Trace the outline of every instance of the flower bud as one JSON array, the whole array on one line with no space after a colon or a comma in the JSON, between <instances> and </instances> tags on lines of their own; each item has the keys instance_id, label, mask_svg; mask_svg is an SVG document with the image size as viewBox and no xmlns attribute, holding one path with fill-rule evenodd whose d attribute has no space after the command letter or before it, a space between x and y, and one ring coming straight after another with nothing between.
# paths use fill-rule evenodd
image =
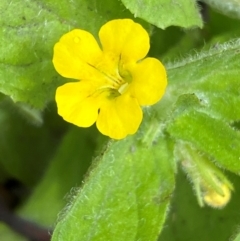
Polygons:
<instances>
[{"instance_id":1,"label":"flower bud","mask_svg":"<svg viewBox=\"0 0 240 241\"><path fill-rule=\"evenodd\" d=\"M218 167L217 167L209 160L208 156L202 153L188 144L184 143L178 143L176 149L176 157L180 160L183 169L191 181L197 197L199 205L202 207L206 204L212 207L217 208L223 208L229 201L231 197L231 192L233 188L232 184L228 180Z\"/></svg>"}]
</instances>

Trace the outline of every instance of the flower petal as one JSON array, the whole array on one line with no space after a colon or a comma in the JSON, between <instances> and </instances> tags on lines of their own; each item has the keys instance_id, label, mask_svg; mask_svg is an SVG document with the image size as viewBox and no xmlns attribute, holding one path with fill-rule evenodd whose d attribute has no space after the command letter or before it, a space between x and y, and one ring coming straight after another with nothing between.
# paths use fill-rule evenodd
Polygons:
<instances>
[{"instance_id":1,"label":"flower petal","mask_svg":"<svg viewBox=\"0 0 240 241\"><path fill-rule=\"evenodd\" d=\"M122 95L114 99L110 99L101 106L99 116L96 123L98 128L101 133L110 137L114 139L121 139L125 137L129 134L134 134L137 130L142 120L142 111L136 99L128 95Z\"/></svg>"},{"instance_id":2,"label":"flower petal","mask_svg":"<svg viewBox=\"0 0 240 241\"><path fill-rule=\"evenodd\" d=\"M55 96L58 108L58 114L62 116L64 120L74 124L81 127L88 127L92 125L97 119L99 109L102 103L106 98L106 93L102 92L96 91L96 87L93 82L87 81L79 81L81 82L69 83L62 86L58 87L56 92L56 96Z\"/></svg>"},{"instance_id":3,"label":"flower petal","mask_svg":"<svg viewBox=\"0 0 240 241\"><path fill-rule=\"evenodd\" d=\"M131 61L137 61L143 58L147 55L150 46L149 41L149 36L147 32L140 24L136 23L130 19L119 19L113 20L108 22L102 26L99 32L99 36L102 46L104 52L114 52L117 56L121 57L122 62L125 63Z\"/></svg>"},{"instance_id":4,"label":"flower petal","mask_svg":"<svg viewBox=\"0 0 240 241\"><path fill-rule=\"evenodd\" d=\"M80 80L83 79L89 79L92 75L96 75L95 76L100 74L96 69L92 67L102 56L102 52L98 44L92 34L86 31L78 29L76 29L62 36L58 43L55 44L54 49L53 63L56 70L60 74L64 77L76 79Z\"/></svg>"},{"instance_id":5,"label":"flower petal","mask_svg":"<svg viewBox=\"0 0 240 241\"><path fill-rule=\"evenodd\" d=\"M167 85L167 79L165 67L161 63L160 61L154 58L147 58L142 61L129 68L129 70L132 76L132 81L129 85L127 92L130 92L132 96L134 96L138 101L140 105L150 105L154 104L160 100L164 93Z\"/></svg>"}]
</instances>

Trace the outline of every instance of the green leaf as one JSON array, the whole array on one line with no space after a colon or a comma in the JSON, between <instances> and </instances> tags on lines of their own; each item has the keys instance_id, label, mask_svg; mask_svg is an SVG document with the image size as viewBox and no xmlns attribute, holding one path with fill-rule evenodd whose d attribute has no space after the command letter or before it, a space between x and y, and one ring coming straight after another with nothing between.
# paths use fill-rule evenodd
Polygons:
<instances>
[{"instance_id":1,"label":"green leaf","mask_svg":"<svg viewBox=\"0 0 240 241\"><path fill-rule=\"evenodd\" d=\"M68 0L42 0L38 1L20 0L11 1L5 0L1 0L0 5L0 14L1 12L0 25L1 29L0 34L0 92L11 97L15 102L19 101L27 103L37 108L43 108L49 101L54 99L54 95L56 88L66 82L54 69L52 64L53 46L63 34L75 28L79 28L87 30L96 35L101 25L111 19L116 18L133 17L118 0L97 0L72 0L70 4Z\"/></svg>"},{"instance_id":2,"label":"green leaf","mask_svg":"<svg viewBox=\"0 0 240 241\"><path fill-rule=\"evenodd\" d=\"M204 113L199 112L193 110L186 113L175 119L173 123L169 125L168 131L174 138L192 143L195 146L200 150L206 153L219 165L231 171L236 173L240 173L240 164L239 159L240 151L240 133L236 131L227 124L220 120L216 119L210 117Z\"/></svg>"},{"instance_id":3,"label":"green leaf","mask_svg":"<svg viewBox=\"0 0 240 241\"><path fill-rule=\"evenodd\" d=\"M96 142L92 140L96 139L97 134L95 129L84 129L73 127L69 131L64 137L56 153L42 179L36 187L33 193L25 205L17 212L22 216L45 226L52 226L56 220L59 213L63 208L66 205L67 199L64 199L67 193L75 194L74 188L80 185L85 174L91 162L93 153L96 147Z\"/></svg>"},{"instance_id":4,"label":"green leaf","mask_svg":"<svg viewBox=\"0 0 240 241\"><path fill-rule=\"evenodd\" d=\"M164 98L154 108L158 112L160 120L165 121L169 124L168 130L171 136L177 140L182 140L190 142L200 150L207 153L217 164L225 168L234 172L239 173L240 169L239 161L240 137L236 128L235 130L230 126L240 119L240 109L237 107L240 106L240 83L239 79L240 71L239 67L240 51L239 53L240 41L238 40L226 43L218 46L209 51L201 52L182 61L169 64L168 69L168 74L169 84Z\"/></svg>"},{"instance_id":5,"label":"green leaf","mask_svg":"<svg viewBox=\"0 0 240 241\"><path fill-rule=\"evenodd\" d=\"M233 241L240 241L240 234L238 234Z\"/></svg>"},{"instance_id":6,"label":"green leaf","mask_svg":"<svg viewBox=\"0 0 240 241\"><path fill-rule=\"evenodd\" d=\"M205 112L214 117L223 119L227 122L232 122L240 119L240 108L236 108L240 105L240 83L239 79L240 71L239 65L240 53L239 49L240 47L240 39L228 42L217 46L208 51L199 52L195 55L189 57L178 62L167 64L169 84L163 100L161 100L158 112L167 116L170 107L174 105L180 95L187 94L194 94L199 100Z\"/></svg>"},{"instance_id":7,"label":"green leaf","mask_svg":"<svg viewBox=\"0 0 240 241\"><path fill-rule=\"evenodd\" d=\"M116 241L129 240L145 240L147 241L156 240L164 222L171 194L174 187L174 173L172 163L173 159L172 154L172 143L161 137L158 142L149 146L145 143L139 142L139 135L117 142L113 142L107 149L102 157L91 172L85 183L84 187L80 191L67 209L66 213L57 225L53 235L52 241L60 241L97 240L112 240Z\"/></svg>"},{"instance_id":8,"label":"green leaf","mask_svg":"<svg viewBox=\"0 0 240 241\"><path fill-rule=\"evenodd\" d=\"M9 227L1 223L0 226L0 236L2 240L7 241L28 241L27 239L18 234L13 232Z\"/></svg>"},{"instance_id":9,"label":"green leaf","mask_svg":"<svg viewBox=\"0 0 240 241\"><path fill-rule=\"evenodd\" d=\"M230 0L226 1L218 0L204 0L202 1L208 4L215 9L220 12L232 18L235 18L240 19L240 1L238 0Z\"/></svg>"},{"instance_id":10,"label":"green leaf","mask_svg":"<svg viewBox=\"0 0 240 241\"><path fill-rule=\"evenodd\" d=\"M139 17L152 24L160 28L164 29L169 26L173 25L182 27L186 28L193 27L202 27L203 25L200 14L199 13L195 1L189 0L180 0L176 1L166 0L143 0L139 1L131 0L122 0L123 4L133 13L135 17Z\"/></svg>"},{"instance_id":11,"label":"green leaf","mask_svg":"<svg viewBox=\"0 0 240 241\"><path fill-rule=\"evenodd\" d=\"M176 186L173 198L171 204L171 208L166 223L158 241L188 241L192 240L197 241L201 241L205 240L208 241L212 240L223 241L238 241L231 238L233 233L239 226L239 210L240 188L240 177L229 173L226 173L229 178L235 187L235 191L228 205L222 210L205 207L205 208L200 207L196 201L196 194L192 192L190 180L185 176L181 170L177 173L176 182Z\"/></svg>"},{"instance_id":12,"label":"green leaf","mask_svg":"<svg viewBox=\"0 0 240 241\"><path fill-rule=\"evenodd\" d=\"M0 124L2 128L0 128L0 148L1 152L0 159L1 165L8 176L19 180L29 187L32 187L40 178L56 146L56 141L49 131L47 125L37 126L33 126L26 122L22 117L22 113L18 113L19 104L15 105L8 97L0 103ZM29 111L28 115L30 115Z\"/></svg>"}]
</instances>

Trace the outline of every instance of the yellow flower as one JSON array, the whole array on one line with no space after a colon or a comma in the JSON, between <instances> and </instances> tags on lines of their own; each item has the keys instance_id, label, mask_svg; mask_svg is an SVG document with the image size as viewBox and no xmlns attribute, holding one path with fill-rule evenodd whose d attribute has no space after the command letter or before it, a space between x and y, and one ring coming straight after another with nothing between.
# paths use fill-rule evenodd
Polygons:
<instances>
[{"instance_id":1,"label":"yellow flower","mask_svg":"<svg viewBox=\"0 0 240 241\"><path fill-rule=\"evenodd\" d=\"M149 38L148 34L144 28L130 19L120 19L110 21L103 25L99 31L100 47L92 34L84 30L76 29L62 36L58 43L55 44L54 49L53 64L58 73L64 77L79 80L79 81L65 84L57 88L56 95L56 100L58 108L58 113L67 121L81 127L88 127L92 125L96 122L97 127L101 133L115 139L121 139L136 132L142 120L142 111L140 106L151 105L156 103L163 96L167 83L165 68L160 61L154 58L147 58L143 59L147 54L149 50Z\"/></svg>"}]
</instances>

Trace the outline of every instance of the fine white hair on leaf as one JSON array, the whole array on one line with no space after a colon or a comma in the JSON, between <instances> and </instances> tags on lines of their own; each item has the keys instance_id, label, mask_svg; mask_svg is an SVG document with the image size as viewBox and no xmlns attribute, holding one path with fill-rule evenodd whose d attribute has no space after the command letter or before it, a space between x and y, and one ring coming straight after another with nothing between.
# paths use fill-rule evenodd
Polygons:
<instances>
[{"instance_id":1,"label":"fine white hair on leaf","mask_svg":"<svg viewBox=\"0 0 240 241\"><path fill-rule=\"evenodd\" d=\"M205 51L200 51L193 55L191 55L183 59L176 60L173 62L166 63L165 65L167 69L172 69L180 67L203 59L209 57L219 54L223 53L223 52L232 50L236 49L236 50L240 48L240 38L236 39L229 41L222 44L216 44L209 49L211 50Z\"/></svg>"}]
</instances>

